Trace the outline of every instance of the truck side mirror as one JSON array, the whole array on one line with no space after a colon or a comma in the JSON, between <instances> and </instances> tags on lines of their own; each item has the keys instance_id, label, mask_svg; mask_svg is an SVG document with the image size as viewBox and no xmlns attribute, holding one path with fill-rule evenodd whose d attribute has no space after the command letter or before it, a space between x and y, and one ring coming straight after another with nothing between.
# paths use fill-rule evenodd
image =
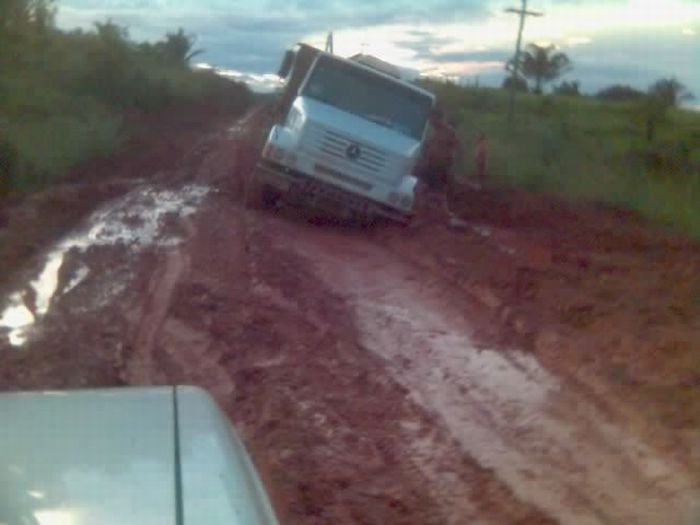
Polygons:
<instances>
[{"instance_id":1,"label":"truck side mirror","mask_svg":"<svg viewBox=\"0 0 700 525\"><path fill-rule=\"evenodd\" d=\"M291 50L287 50L284 55L283 60L279 68L278 72L278 76L282 78L286 78L289 74L292 68L294 61L296 53Z\"/></svg>"}]
</instances>

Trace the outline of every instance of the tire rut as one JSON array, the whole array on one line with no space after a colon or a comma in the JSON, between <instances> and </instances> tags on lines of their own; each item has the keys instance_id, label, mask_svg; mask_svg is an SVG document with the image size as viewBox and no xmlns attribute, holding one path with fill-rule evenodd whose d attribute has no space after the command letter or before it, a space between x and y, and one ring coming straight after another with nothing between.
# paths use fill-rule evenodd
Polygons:
<instances>
[{"instance_id":1,"label":"tire rut","mask_svg":"<svg viewBox=\"0 0 700 525\"><path fill-rule=\"evenodd\" d=\"M444 426L414 400L412 394L389 374L382 358L361 346L354 317L345 299L330 290L295 250L282 249L271 242L276 237L265 215L241 211L227 199L212 194L195 218L194 233L184 245L188 264L166 257L152 274L158 276L144 308L142 329L137 333L141 348L151 347L149 367L163 381L201 384L214 394L240 430L266 479L284 523L401 523L405 524L520 523L549 523L549 519L514 496L500 481L465 455ZM154 376L131 375L130 381L154 380ZM143 359L135 355L129 370L137 370Z\"/></svg>"},{"instance_id":2,"label":"tire rut","mask_svg":"<svg viewBox=\"0 0 700 525\"><path fill-rule=\"evenodd\" d=\"M523 501L531 502L565 523L597 524L611 522L638 523L683 523L693 502L692 483L682 467L657 457L652 449L603 418L596 410L544 369L529 355L510 350L501 351L476 347L463 313L470 310L460 295L433 282L421 282L421 275L388 251L358 237L346 236L340 243L335 234L319 230L306 235L290 232L292 227L280 222L270 228L278 231L278 241L307 259L327 285L353 305L362 343L389 362L391 376L411 392L413 399L428 411L437 413L466 453L473 455L484 467L492 468Z\"/></svg>"}]
</instances>

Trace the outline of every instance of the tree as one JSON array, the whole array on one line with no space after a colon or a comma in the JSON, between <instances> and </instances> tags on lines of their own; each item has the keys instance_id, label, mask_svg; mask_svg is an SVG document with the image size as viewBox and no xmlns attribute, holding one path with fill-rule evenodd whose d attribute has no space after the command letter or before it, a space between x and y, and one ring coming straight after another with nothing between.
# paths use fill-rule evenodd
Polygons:
<instances>
[{"instance_id":1,"label":"tree","mask_svg":"<svg viewBox=\"0 0 700 525\"><path fill-rule=\"evenodd\" d=\"M542 87L543 83L549 82L558 78L572 68L571 62L565 53L555 52L556 48L552 45L546 47L531 43L526 48L521 54L518 71L528 78L534 79L535 83L534 93L542 94ZM512 68L513 60L511 60L508 66Z\"/></svg>"},{"instance_id":2,"label":"tree","mask_svg":"<svg viewBox=\"0 0 700 525\"><path fill-rule=\"evenodd\" d=\"M95 22L94 24L97 36L99 40L104 46L125 47L129 46L129 36L127 28L120 26L109 20L105 22Z\"/></svg>"},{"instance_id":3,"label":"tree","mask_svg":"<svg viewBox=\"0 0 700 525\"><path fill-rule=\"evenodd\" d=\"M135 56L133 43L129 40L128 29L108 20L104 22L94 22L95 32L87 35L83 44L86 60L81 82L83 87L90 93L104 102L125 107L133 102L133 86L138 84L135 80L138 74L138 67Z\"/></svg>"},{"instance_id":4,"label":"tree","mask_svg":"<svg viewBox=\"0 0 700 525\"><path fill-rule=\"evenodd\" d=\"M651 85L649 89L649 94L668 107L677 107L682 102L694 99L694 95L680 82L674 77L664 78L658 80Z\"/></svg>"},{"instance_id":5,"label":"tree","mask_svg":"<svg viewBox=\"0 0 700 525\"><path fill-rule=\"evenodd\" d=\"M203 52L203 50L192 50L196 41L196 37L186 34L182 28L179 28L177 32L171 33L167 33L164 41L156 43L155 47L158 53L167 61L171 63L186 66L193 57Z\"/></svg>"},{"instance_id":6,"label":"tree","mask_svg":"<svg viewBox=\"0 0 700 525\"><path fill-rule=\"evenodd\" d=\"M10 32L19 32L28 27L32 26L42 29L52 24L55 11L53 4L53 0L0 0L0 35Z\"/></svg>"},{"instance_id":7,"label":"tree","mask_svg":"<svg viewBox=\"0 0 700 525\"><path fill-rule=\"evenodd\" d=\"M580 85L578 81L574 81L570 82L565 81L557 85L554 86L553 91L555 94L563 96L580 96Z\"/></svg>"},{"instance_id":8,"label":"tree","mask_svg":"<svg viewBox=\"0 0 700 525\"><path fill-rule=\"evenodd\" d=\"M28 50L40 42L53 26L53 22L55 11L53 0L0 0L0 70L7 70L14 71L19 63L25 62L30 54L34 59L36 54L28 53Z\"/></svg>"},{"instance_id":9,"label":"tree","mask_svg":"<svg viewBox=\"0 0 700 525\"><path fill-rule=\"evenodd\" d=\"M504 80L502 84L502 88L507 90L513 87L516 91L521 92L528 92L528 88L526 80L520 77L507 76Z\"/></svg>"},{"instance_id":10,"label":"tree","mask_svg":"<svg viewBox=\"0 0 700 525\"><path fill-rule=\"evenodd\" d=\"M641 91L634 88L628 85L616 84L600 90L596 95L596 97L602 100L614 102L633 101L637 101L645 97L645 94Z\"/></svg>"}]
</instances>

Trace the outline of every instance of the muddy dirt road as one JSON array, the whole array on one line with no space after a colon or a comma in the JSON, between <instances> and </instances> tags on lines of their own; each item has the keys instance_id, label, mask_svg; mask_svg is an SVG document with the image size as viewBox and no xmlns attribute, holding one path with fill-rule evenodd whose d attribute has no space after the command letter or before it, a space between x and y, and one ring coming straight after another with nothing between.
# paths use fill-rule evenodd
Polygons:
<instances>
[{"instance_id":1,"label":"muddy dirt road","mask_svg":"<svg viewBox=\"0 0 700 525\"><path fill-rule=\"evenodd\" d=\"M613 211L570 207L543 199L506 191L459 195L455 201L467 220L466 229L455 231L429 221L416 229L385 225L361 228L303 217L297 210L247 211L240 204L242 174L250 167L253 117L224 132L207 135L188 153L186 167L136 185L132 191L99 207L87 221L17 273L0 306L0 385L3 389L189 383L207 387L238 426L266 482L283 523L454 524L695 524L700 517L700 400L700 248Z\"/></svg>"}]
</instances>

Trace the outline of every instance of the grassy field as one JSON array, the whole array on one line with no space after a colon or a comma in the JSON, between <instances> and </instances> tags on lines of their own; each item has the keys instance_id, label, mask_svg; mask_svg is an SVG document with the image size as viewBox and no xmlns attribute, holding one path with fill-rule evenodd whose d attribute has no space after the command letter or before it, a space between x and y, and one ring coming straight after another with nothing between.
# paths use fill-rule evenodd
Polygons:
<instances>
[{"instance_id":1,"label":"grassy field","mask_svg":"<svg viewBox=\"0 0 700 525\"><path fill-rule=\"evenodd\" d=\"M587 97L565 97L518 94L515 121L511 126L507 121L508 93L499 89L462 87L447 83L428 82L427 87L436 93L447 114L451 115L467 148L466 175L470 175L473 169L470 156L480 131L486 132L489 144L489 175L498 182L517 185L536 191L552 193L574 199L607 203L638 211L649 218L700 238L700 114L671 108L655 127L655 136L651 142L646 138L646 108L643 103L606 103Z\"/></svg>"},{"instance_id":2,"label":"grassy field","mask_svg":"<svg viewBox=\"0 0 700 525\"><path fill-rule=\"evenodd\" d=\"M58 179L72 167L94 158L108 156L118 150L124 139L139 130L133 128L134 116L179 110L192 105L220 106L222 111L241 111L252 103L252 95L245 85L224 79L210 72L192 70L182 52L190 42L185 34L170 33L160 42L145 44L131 41L124 29L110 23L98 24L93 31L62 32L50 26L38 26L28 10L27 19L18 18L13 25L0 26L0 194L28 192Z\"/></svg>"}]
</instances>

